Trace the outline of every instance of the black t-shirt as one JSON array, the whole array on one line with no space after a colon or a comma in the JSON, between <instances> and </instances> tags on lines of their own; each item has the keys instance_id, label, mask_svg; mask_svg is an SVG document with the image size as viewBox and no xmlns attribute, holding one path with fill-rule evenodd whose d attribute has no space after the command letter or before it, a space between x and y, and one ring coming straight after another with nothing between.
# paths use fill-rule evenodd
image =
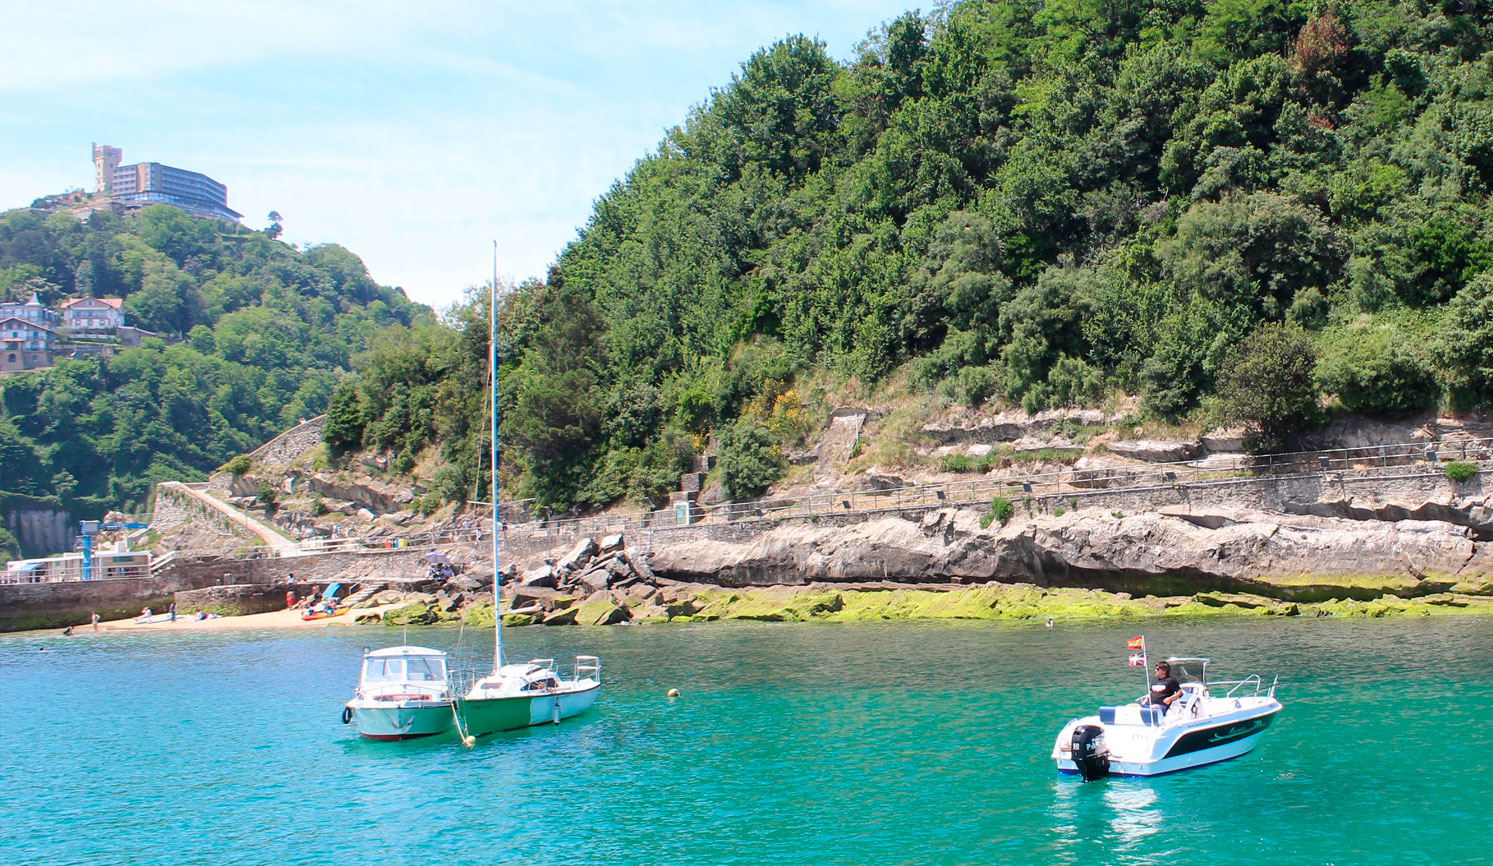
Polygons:
<instances>
[{"instance_id":1,"label":"black t-shirt","mask_svg":"<svg viewBox=\"0 0 1493 866\"><path fill-rule=\"evenodd\" d=\"M1170 676L1156 678L1150 686L1149 701L1150 705L1165 706L1163 701L1180 690L1180 685L1177 679Z\"/></svg>"}]
</instances>

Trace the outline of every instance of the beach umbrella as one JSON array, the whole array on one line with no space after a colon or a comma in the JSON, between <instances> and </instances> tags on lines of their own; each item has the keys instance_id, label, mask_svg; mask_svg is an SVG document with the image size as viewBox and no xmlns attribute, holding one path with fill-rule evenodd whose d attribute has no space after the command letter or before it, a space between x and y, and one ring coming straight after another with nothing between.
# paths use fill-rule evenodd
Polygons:
<instances>
[{"instance_id":1,"label":"beach umbrella","mask_svg":"<svg viewBox=\"0 0 1493 866\"><path fill-rule=\"evenodd\" d=\"M421 557L422 560L430 563L449 564L449 560L446 554L441 551L431 551Z\"/></svg>"}]
</instances>

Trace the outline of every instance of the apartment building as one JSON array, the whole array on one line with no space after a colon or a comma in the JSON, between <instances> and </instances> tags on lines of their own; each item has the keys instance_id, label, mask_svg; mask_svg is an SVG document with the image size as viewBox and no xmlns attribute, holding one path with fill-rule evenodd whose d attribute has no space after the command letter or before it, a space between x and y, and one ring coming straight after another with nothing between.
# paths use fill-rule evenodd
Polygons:
<instances>
[{"instance_id":1,"label":"apartment building","mask_svg":"<svg viewBox=\"0 0 1493 866\"><path fill-rule=\"evenodd\" d=\"M121 165L122 149L94 143L93 153L96 170L96 192L129 210L161 203L173 205L192 214L236 223L243 216L227 206L227 186L203 174L154 162Z\"/></svg>"}]
</instances>

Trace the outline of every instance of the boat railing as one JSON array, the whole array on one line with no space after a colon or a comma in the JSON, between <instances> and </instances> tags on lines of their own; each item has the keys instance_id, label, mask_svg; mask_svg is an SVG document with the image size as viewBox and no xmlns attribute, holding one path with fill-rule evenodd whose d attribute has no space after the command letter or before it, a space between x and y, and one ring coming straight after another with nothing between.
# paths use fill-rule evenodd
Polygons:
<instances>
[{"instance_id":1,"label":"boat railing","mask_svg":"<svg viewBox=\"0 0 1493 866\"><path fill-rule=\"evenodd\" d=\"M1239 697L1245 696L1243 690L1252 688L1248 696L1258 696L1264 688L1261 677L1255 673L1240 680L1221 680L1210 683L1210 689L1227 686L1231 688L1224 694L1224 698ZM1274 682L1269 691L1269 695L1273 696Z\"/></svg>"},{"instance_id":2,"label":"boat railing","mask_svg":"<svg viewBox=\"0 0 1493 866\"><path fill-rule=\"evenodd\" d=\"M600 683L600 662L598 657L593 655L579 655L575 657L573 678L578 681L582 679L584 674Z\"/></svg>"}]
</instances>

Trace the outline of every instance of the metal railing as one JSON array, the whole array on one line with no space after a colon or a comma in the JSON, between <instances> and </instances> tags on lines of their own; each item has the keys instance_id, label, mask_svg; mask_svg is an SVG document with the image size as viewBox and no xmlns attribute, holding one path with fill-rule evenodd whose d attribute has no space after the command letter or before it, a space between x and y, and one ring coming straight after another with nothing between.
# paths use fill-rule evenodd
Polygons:
<instances>
[{"instance_id":1,"label":"metal railing","mask_svg":"<svg viewBox=\"0 0 1493 866\"><path fill-rule=\"evenodd\" d=\"M1480 462L1493 460L1493 438L1404 443L1251 456L1239 454L1232 466L1209 465L1206 460L1166 462L1134 466L1076 468L873 490L838 491L785 498L726 503L711 507L689 504L689 523L679 520L680 512L672 508L623 514L552 518L537 521L539 531L574 536L770 519L775 520L850 512L893 511L984 501L999 496L1036 500L1056 496L1079 499L1118 492L1214 483L1237 483L1265 477L1305 477L1327 473L1432 464L1453 460ZM1421 472L1392 477L1415 477Z\"/></svg>"}]
</instances>

